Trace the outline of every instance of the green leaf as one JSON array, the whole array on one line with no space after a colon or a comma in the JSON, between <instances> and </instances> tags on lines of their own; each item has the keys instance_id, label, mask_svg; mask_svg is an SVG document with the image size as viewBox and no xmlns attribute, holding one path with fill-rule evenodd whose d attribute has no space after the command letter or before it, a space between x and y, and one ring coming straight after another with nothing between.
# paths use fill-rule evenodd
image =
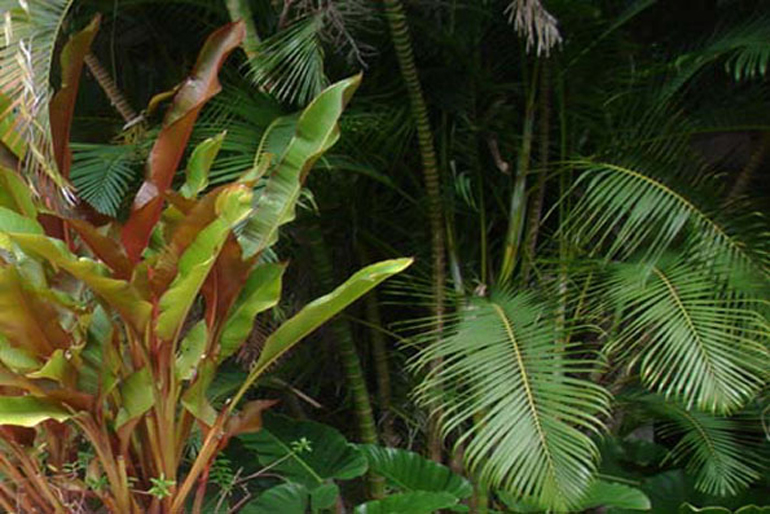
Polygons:
<instances>
[{"instance_id":1,"label":"green leaf","mask_svg":"<svg viewBox=\"0 0 770 514\"><path fill-rule=\"evenodd\" d=\"M192 384L185 392L182 396L182 404L195 418L200 420L208 426L212 426L216 423L217 412L210 404L206 393L213 380L216 373L216 365L207 359L199 369L196 380Z\"/></svg>"},{"instance_id":2,"label":"green leaf","mask_svg":"<svg viewBox=\"0 0 770 514\"><path fill-rule=\"evenodd\" d=\"M448 492L461 499L471 496L473 488L469 481L462 477L455 474L448 468L423 457L416 453L404 450L373 445L357 445L366 457L371 471L386 478L389 484L403 492L423 491L442 492Z\"/></svg>"},{"instance_id":3,"label":"green leaf","mask_svg":"<svg viewBox=\"0 0 770 514\"><path fill-rule=\"evenodd\" d=\"M651 503L649 498L639 489L626 485L615 482L611 482L603 480L596 480L590 487L585 497L581 500L580 505L576 510L586 510L601 507L646 511L651 510Z\"/></svg>"},{"instance_id":4,"label":"green leaf","mask_svg":"<svg viewBox=\"0 0 770 514\"><path fill-rule=\"evenodd\" d=\"M413 492L397 494L389 496L381 500L371 501L357 506L354 511L355 514L432 514L443 509L448 509L458 504L458 498L450 493L418 491Z\"/></svg>"},{"instance_id":5,"label":"green leaf","mask_svg":"<svg viewBox=\"0 0 770 514\"><path fill-rule=\"evenodd\" d=\"M284 353L328 320L383 281L407 268L413 261L410 257L383 261L366 267L356 273L332 292L313 301L284 323L268 337L257 361L253 366L247 379L233 400L234 405L256 379Z\"/></svg>"},{"instance_id":6,"label":"green leaf","mask_svg":"<svg viewBox=\"0 0 770 514\"><path fill-rule=\"evenodd\" d=\"M33 427L40 423L49 419L53 419L60 422L66 421L71 415L66 409L58 404L39 398L28 396L17 396L13 397L0 397L0 425L8 425L28 427Z\"/></svg>"},{"instance_id":7,"label":"green leaf","mask_svg":"<svg viewBox=\"0 0 770 514\"><path fill-rule=\"evenodd\" d=\"M440 402L443 407L442 432L447 434L466 426L473 427L461 435L459 441L464 443L467 469L492 487L508 491L537 504L543 510L566 510L578 502L589 486L597 464L598 450L590 435L602 430L601 416L608 415L609 395L600 385L579 376L597 367L581 348L563 344L554 307L528 293L494 292L488 298L475 299L462 312L457 326L448 328L440 343L425 344L414 365L427 370L430 363L442 358L443 365L433 369L417 389L419 402L430 408Z\"/></svg>"},{"instance_id":8,"label":"green leaf","mask_svg":"<svg viewBox=\"0 0 770 514\"><path fill-rule=\"evenodd\" d=\"M311 510L314 512L318 512L319 510L332 508L335 504L340 493L339 487L335 483L327 483L314 489L310 492L311 506Z\"/></svg>"},{"instance_id":9,"label":"green leaf","mask_svg":"<svg viewBox=\"0 0 770 514\"><path fill-rule=\"evenodd\" d=\"M334 84L322 92L303 112L297 122L295 134L289 143L272 171L265 187L258 198L255 215L250 218L239 237L239 241L244 249L244 256L248 257L260 253L274 244L277 240L279 227L293 220L295 215L295 206L299 197L303 182L316 160L339 139L339 128L337 122L345 106L360 83L360 74Z\"/></svg>"},{"instance_id":10,"label":"green leaf","mask_svg":"<svg viewBox=\"0 0 770 514\"><path fill-rule=\"evenodd\" d=\"M13 347L10 343L4 336L0 334L0 361L6 367L15 372L22 373L30 372L39 369L43 364L36 358L34 354L23 347Z\"/></svg>"},{"instance_id":11,"label":"green leaf","mask_svg":"<svg viewBox=\"0 0 770 514\"><path fill-rule=\"evenodd\" d=\"M180 348L176 359L175 368L175 372L178 379L183 380L188 380L192 378L205 350L208 337L208 332L205 320L201 320L189 330L180 344Z\"/></svg>"},{"instance_id":12,"label":"green leaf","mask_svg":"<svg viewBox=\"0 0 770 514\"><path fill-rule=\"evenodd\" d=\"M129 376L120 386L120 391L122 400L122 404L115 421L115 426L116 430L130 421L140 417L146 413L153 405L155 400L154 395L154 381L151 373L149 367L145 367Z\"/></svg>"},{"instance_id":13,"label":"green leaf","mask_svg":"<svg viewBox=\"0 0 770 514\"><path fill-rule=\"evenodd\" d=\"M49 379L62 383L65 378L74 378L73 376L76 372L66 358L65 353L62 349L56 349L47 360L43 367L38 370L27 374L28 378Z\"/></svg>"},{"instance_id":14,"label":"green leaf","mask_svg":"<svg viewBox=\"0 0 770 514\"><path fill-rule=\"evenodd\" d=\"M614 345L639 363L643 383L652 390L680 399L687 407L696 406L701 410L724 413L736 410L752 399L765 383L770 356L765 346L767 339L767 322L754 308L760 304L729 299L702 266L690 263L678 257L665 256L654 267L644 262L636 264L615 264L607 284L607 294L622 311L626 320Z\"/></svg>"},{"instance_id":15,"label":"green leaf","mask_svg":"<svg viewBox=\"0 0 770 514\"><path fill-rule=\"evenodd\" d=\"M79 258L69 252L65 244L61 241L43 236L31 234L14 233L8 235L26 253L38 256L47 260L53 265L66 271L77 279L81 280L99 296L115 309L139 334L143 334L152 310L152 305L144 299L138 291L126 281L109 278L109 271L101 264L83 257Z\"/></svg>"},{"instance_id":16,"label":"green leaf","mask_svg":"<svg viewBox=\"0 0 770 514\"><path fill-rule=\"evenodd\" d=\"M33 218L5 207L0 206L0 232L7 233L14 233L35 234L42 235L44 232L40 224Z\"/></svg>"},{"instance_id":17,"label":"green leaf","mask_svg":"<svg viewBox=\"0 0 770 514\"><path fill-rule=\"evenodd\" d=\"M289 482L269 489L263 493L255 500L248 503L240 510L240 514L265 514L269 513L292 514L306 514L309 502L309 495L307 489L301 485Z\"/></svg>"},{"instance_id":18,"label":"green leaf","mask_svg":"<svg viewBox=\"0 0 770 514\"><path fill-rule=\"evenodd\" d=\"M177 274L170 286L159 300L159 313L156 328L158 336L166 340L173 339L181 327L205 280L212 268L232 228L246 217L250 211L251 191L241 186L231 186L219 192L216 201L217 218L201 230L180 258L177 267Z\"/></svg>"},{"instance_id":19,"label":"green leaf","mask_svg":"<svg viewBox=\"0 0 770 514\"><path fill-rule=\"evenodd\" d=\"M194 198L208 186L208 178L209 172L214 161L221 147L227 131L223 131L219 135L205 140L198 145L194 150L188 162L186 170L186 178L185 182L180 189L180 193L187 198Z\"/></svg>"},{"instance_id":20,"label":"green leaf","mask_svg":"<svg viewBox=\"0 0 770 514\"><path fill-rule=\"evenodd\" d=\"M233 307L231 308L220 339L220 346L219 361L223 360L233 354L247 338L251 331L257 314L275 306L280 298L282 286L282 277L286 267L282 264L266 263L258 266L250 273L249 277Z\"/></svg>"},{"instance_id":21,"label":"green leaf","mask_svg":"<svg viewBox=\"0 0 770 514\"><path fill-rule=\"evenodd\" d=\"M348 480L360 476L366 472L367 466L366 458L356 446L350 443L334 428L311 421L297 421L286 417L266 414L263 418L263 427L259 432L243 435L239 437L247 449L254 451L262 466L270 466L289 480L303 485L311 492L317 488L324 486L332 479ZM304 439L310 442L310 450L294 451L293 443Z\"/></svg>"},{"instance_id":22,"label":"green leaf","mask_svg":"<svg viewBox=\"0 0 770 514\"><path fill-rule=\"evenodd\" d=\"M73 160L71 179L78 192L78 196L92 206L96 211L109 216L117 216L128 192L142 169L141 153L138 146L133 144L116 145L112 144L94 144L76 143L72 144Z\"/></svg>"},{"instance_id":23,"label":"green leaf","mask_svg":"<svg viewBox=\"0 0 770 514\"><path fill-rule=\"evenodd\" d=\"M33 201L32 191L19 175L13 171L4 167L0 163L0 206L10 209L30 219L36 219L37 215L37 209ZM0 134L2 131L2 121L0 121ZM2 105L0 101L0 113L2 110ZM2 95L0 95L0 100L2 99Z\"/></svg>"}]
</instances>

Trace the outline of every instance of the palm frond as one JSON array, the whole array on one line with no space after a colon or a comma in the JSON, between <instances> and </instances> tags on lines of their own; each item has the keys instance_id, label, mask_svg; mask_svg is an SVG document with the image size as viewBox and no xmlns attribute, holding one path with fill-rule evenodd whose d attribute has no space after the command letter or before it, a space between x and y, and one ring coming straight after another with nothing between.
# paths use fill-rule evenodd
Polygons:
<instances>
[{"instance_id":1,"label":"palm frond","mask_svg":"<svg viewBox=\"0 0 770 514\"><path fill-rule=\"evenodd\" d=\"M633 364L638 362L642 382L651 389L681 401L689 408L695 406L704 411L724 413L736 410L746 404L765 384L770 363L766 346L769 336L767 322L756 310L761 302L732 297L707 269L683 259L666 256L657 263L614 264L604 292L621 310L625 321L611 349L622 349L622 354Z\"/></svg>"},{"instance_id":2,"label":"palm frond","mask_svg":"<svg viewBox=\"0 0 770 514\"><path fill-rule=\"evenodd\" d=\"M696 201L690 198L697 195L698 189L691 185L683 195L684 186L674 186L680 170L664 168L667 173L666 180L646 171L651 165L640 159L623 162L602 162L587 160L575 161L574 166L583 172L577 182L577 187L584 186L581 198L571 213L565 232L611 258L625 258L644 248L648 259L655 259L678 242L685 241L692 252L698 253L704 261L719 258L726 264L754 272L757 280L767 280L770 275L770 255L767 250L766 224L762 216L756 213L728 212L723 208L700 206L710 202L704 195Z\"/></svg>"},{"instance_id":3,"label":"palm frond","mask_svg":"<svg viewBox=\"0 0 770 514\"><path fill-rule=\"evenodd\" d=\"M142 157L136 145L130 144L122 145L82 144L72 144L73 156L72 178L73 185L77 188L79 197L99 212L113 217L117 215L129 189L142 175Z\"/></svg>"},{"instance_id":4,"label":"palm frond","mask_svg":"<svg viewBox=\"0 0 770 514\"><path fill-rule=\"evenodd\" d=\"M4 2L3 28L5 36L4 45L0 46L0 92L11 100L10 108L18 114L19 125L18 129L28 144L27 167L42 170L61 187L65 184L54 163L48 109L51 93L51 77L56 44L66 16L73 0L28 0L11 6L11 2ZM9 112L1 112L0 117L5 117Z\"/></svg>"},{"instance_id":5,"label":"palm frond","mask_svg":"<svg viewBox=\"0 0 770 514\"><path fill-rule=\"evenodd\" d=\"M255 57L250 60L251 78L254 83L281 101L294 104L305 105L324 89L328 84L324 71L324 54L320 38L320 31L323 26L323 18L321 14L308 16L295 22L287 28L264 40L257 49Z\"/></svg>"},{"instance_id":6,"label":"palm frond","mask_svg":"<svg viewBox=\"0 0 770 514\"><path fill-rule=\"evenodd\" d=\"M465 443L465 456L469 468L485 482L536 502L544 508L564 509L578 502L590 483L596 465L597 449L589 435L602 429L598 417L608 410L608 394L602 387L575 375L594 368L597 363L587 358L574 355L572 349L561 345L553 308L527 293L496 292L488 299L475 299L463 310L452 336L432 343L420 351L415 364L423 369L438 358L443 364L429 372L417 391L418 400L428 406L442 402L442 430L446 435L456 429L467 430L460 440Z\"/></svg>"},{"instance_id":7,"label":"palm frond","mask_svg":"<svg viewBox=\"0 0 770 514\"><path fill-rule=\"evenodd\" d=\"M721 496L736 495L760 478L767 467L767 461L760 448L761 434L759 420L748 416L720 417L696 410L687 409L678 403L669 401L657 395L647 395L641 399L641 405L663 421L659 435L664 438L677 437L678 441L667 457L676 465L684 464L685 471L695 477L695 488L708 494Z\"/></svg>"}]
</instances>

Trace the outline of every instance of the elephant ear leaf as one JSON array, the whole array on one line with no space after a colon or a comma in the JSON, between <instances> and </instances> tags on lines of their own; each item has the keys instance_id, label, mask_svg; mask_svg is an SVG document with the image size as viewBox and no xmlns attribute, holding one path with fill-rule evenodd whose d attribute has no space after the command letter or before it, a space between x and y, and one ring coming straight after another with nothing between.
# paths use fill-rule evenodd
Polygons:
<instances>
[{"instance_id":1,"label":"elephant ear leaf","mask_svg":"<svg viewBox=\"0 0 770 514\"><path fill-rule=\"evenodd\" d=\"M246 504L239 512L242 514L259 514L270 513L293 514L306 514L310 498L309 493L305 487L299 484L289 482L270 488L263 493L256 499Z\"/></svg>"},{"instance_id":2,"label":"elephant ear leaf","mask_svg":"<svg viewBox=\"0 0 770 514\"><path fill-rule=\"evenodd\" d=\"M395 513L404 514L430 514L445 509L450 509L458 504L458 498L452 494L447 492L438 492L417 491L413 492L397 494L389 496L383 499L367 502L356 507L353 514L391 514Z\"/></svg>"},{"instance_id":3,"label":"elephant ear leaf","mask_svg":"<svg viewBox=\"0 0 770 514\"><path fill-rule=\"evenodd\" d=\"M249 220L239 238L246 258L260 253L274 244L277 240L279 227L294 219L296 202L299 198L303 182L314 164L339 138L338 120L352 95L360 83L361 77L357 75L334 84L322 92L302 113L296 123L295 131L273 168L264 190L258 200L256 208L256 215ZM255 179L252 173L247 173L241 180L248 182ZM255 169L265 169L262 165Z\"/></svg>"},{"instance_id":4,"label":"elephant ear leaf","mask_svg":"<svg viewBox=\"0 0 770 514\"><path fill-rule=\"evenodd\" d=\"M390 485L404 492L422 491L437 492L448 492L461 499L471 496L473 489L469 481L455 474L448 468L425 458L414 452L393 448L387 448L374 445L358 445L359 449L363 452L367 459L371 471L386 478Z\"/></svg>"}]
</instances>

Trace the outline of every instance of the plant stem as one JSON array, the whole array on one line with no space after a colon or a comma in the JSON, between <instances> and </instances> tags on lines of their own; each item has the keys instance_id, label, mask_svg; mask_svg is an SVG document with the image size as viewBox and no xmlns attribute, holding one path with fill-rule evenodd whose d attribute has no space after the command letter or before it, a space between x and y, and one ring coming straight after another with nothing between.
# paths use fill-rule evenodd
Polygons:
<instances>
[{"instance_id":1,"label":"plant stem","mask_svg":"<svg viewBox=\"0 0 770 514\"><path fill-rule=\"evenodd\" d=\"M126 124L136 120L139 116L131 106L125 96L119 89L113 80L93 53L88 53L84 59L85 63L103 91L111 103L123 118Z\"/></svg>"},{"instance_id":2,"label":"plant stem","mask_svg":"<svg viewBox=\"0 0 770 514\"><path fill-rule=\"evenodd\" d=\"M422 88L417 73L412 45L404 9L401 0L383 0L385 12L401 73L405 83L410 102L412 115L416 126L428 206L428 214L431 236L433 311L436 335L440 338L444 327L445 246L443 213L439 172L434 141ZM442 459L442 448L438 420L441 414L435 411L430 420L428 430L428 449L430 458L439 463ZM430 366L434 369L440 366L440 362L435 362Z\"/></svg>"},{"instance_id":3,"label":"plant stem","mask_svg":"<svg viewBox=\"0 0 770 514\"><path fill-rule=\"evenodd\" d=\"M362 366L356 349L351 327L349 321L342 317L335 317L328 324L329 329L334 336L335 343L339 353L347 383L353 399L355 416L357 422L360 441L365 444L377 444L376 426ZM332 290L336 283L331 262L330 252L324 238L320 227L315 222L307 234L316 278L319 285L325 291ZM384 496L384 478L370 474L369 479L370 492L373 497L378 498Z\"/></svg>"},{"instance_id":4,"label":"plant stem","mask_svg":"<svg viewBox=\"0 0 770 514\"><path fill-rule=\"evenodd\" d=\"M231 21L235 22L239 20L243 21L245 25L245 38L242 44L242 47L247 57L250 61L256 57L257 53L257 49L260 43L260 39L255 27L253 19L253 15L248 0L226 0L225 4L229 14Z\"/></svg>"}]
</instances>

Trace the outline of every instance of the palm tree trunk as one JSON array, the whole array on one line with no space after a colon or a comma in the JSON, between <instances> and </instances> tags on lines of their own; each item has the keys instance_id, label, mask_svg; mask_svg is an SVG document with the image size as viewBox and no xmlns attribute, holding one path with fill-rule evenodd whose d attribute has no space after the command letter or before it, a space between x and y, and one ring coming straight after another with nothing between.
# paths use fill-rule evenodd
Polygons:
<instances>
[{"instance_id":1,"label":"palm tree trunk","mask_svg":"<svg viewBox=\"0 0 770 514\"><path fill-rule=\"evenodd\" d=\"M431 234L433 313L436 333L440 336L444 329L445 281L445 253L444 221L440 184L440 176L438 167L434 140L422 89L418 76L406 16L401 0L383 0L385 11L401 73L406 86L416 127L423 170L423 176L428 204L428 216ZM430 458L439 463L442 459L442 448L438 423L439 413L434 412L430 419L428 430L428 450ZM434 362L433 367L439 366L440 362Z\"/></svg>"},{"instance_id":2,"label":"palm tree trunk","mask_svg":"<svg viewBox=\"0 0 770 514\"><path fill-rule=\"evenodd\" d=\"M355 416L358 428L360 442L364 444L377 444L376 426L369 395L360 360L356 349L351 327L349 321L339 316L330 321L327 326L333 335L339 353L347 383L353 399ZM330 253L319 226L315 224L307 233L315 272L315 276L320 287L325 291L332 290L336 285ZM381 476L369 474L369 485L371 496L378 499L384 496L384 480Z\"/></svg>"}]
</instances>

